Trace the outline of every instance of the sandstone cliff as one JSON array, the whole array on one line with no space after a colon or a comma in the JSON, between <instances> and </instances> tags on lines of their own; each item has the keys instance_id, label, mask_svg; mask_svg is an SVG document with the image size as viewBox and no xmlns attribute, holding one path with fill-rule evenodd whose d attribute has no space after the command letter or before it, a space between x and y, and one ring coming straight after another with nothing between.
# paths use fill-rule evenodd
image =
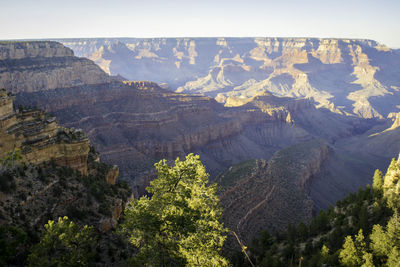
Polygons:
<instances>
[{"instance_id":1,"label":"sandstone cliff","mask_svg":"<svg viewBox=\"0 0 400 267\"><path fill-rule=\"evenodd\" d=\"M33 41L31 42L0 42L0 88L4 88L12 93L25 92L32 92L88 84L96 84L110 81L110 77L103 72L100 68L87 59L74 57L74 54L72 50L56 42L47 42Z\"/></svg>"},{"instance_id":2,"label":"sandstone cliff","mask_svg":"<svg viewBox=\"0 0 400 267\"><path fill-rule=\"evenodd\" d=\"M313 97L319 106L341 114L350 114L368 118L384 118L391 112L398 112L397 106L400 101L400 70L399 66L400 54L373 40L319 38L263 38L157 38L149 39L131 38L81 39L65 39L59 41L71 48L80 56L84 56L93 60L106 72L113 75L119 74L129 79L144 79L167 84L180 92L203 93L229 105L256 95L261 91L267 90L278 96L302 97Z\"/></svg>"},{"instance_id":3,"label":"sandstone cliff","mask_svg":"<svg viewBox=\"0 0 400 267\"><path fill-rule=\"evenodd\" d=\"M13 105L13 96L3 89L0 93L0 157L4 157L8 153L17 148L21 150L24 162L39 164L54 159L56 163L64 166L68 166L78 170L83 174L87 174L87 161L89 149L89 141L85 134L80 130L60 128L54 117L52 117L41 110L31 109L19 109L15 113Z\"/></svg>"}]
</instances>

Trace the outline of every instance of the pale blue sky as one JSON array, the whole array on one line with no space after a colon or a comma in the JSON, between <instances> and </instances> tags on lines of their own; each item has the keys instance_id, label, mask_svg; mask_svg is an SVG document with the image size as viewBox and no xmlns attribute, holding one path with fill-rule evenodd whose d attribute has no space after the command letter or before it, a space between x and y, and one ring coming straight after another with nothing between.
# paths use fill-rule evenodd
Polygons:
<instances>
[{"instance_id":1,"label":"pale blue sky","mask_svg":"<svg viewBox=\"0 0 400 267\"><path fill-rule=\"evenodd\" d=\"M285 37L317 37L362 38L373 39L389 46L400 48L400 0L337 0L333 1L319 0L214 0L191 1L175 0L131 0L62 0L0 0L0 39L62 38L83 37L207 37L223 36L242 37L252 36Z\"/></svg>"}]
</instances>

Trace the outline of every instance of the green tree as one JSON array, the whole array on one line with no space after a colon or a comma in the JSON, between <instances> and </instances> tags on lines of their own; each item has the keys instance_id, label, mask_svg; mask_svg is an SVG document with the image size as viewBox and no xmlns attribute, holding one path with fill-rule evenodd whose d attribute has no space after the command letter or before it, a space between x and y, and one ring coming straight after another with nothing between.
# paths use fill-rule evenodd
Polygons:
<instances>
[{"instance_id":1,"label":"green tree","mask_svg":"<svg viewBox=\"0 0 400 267\"><path fill-rule=\"evenodd\" d=\"M92 251L92 245L95 241L93 234L93 228L86 225L81 229L73 222L71 221L66 216L62 218L60 217L57 222L50 220L45 226L44 234L39 244L32 247L30 255L28 257L29 266L87 266L94 255Z\"/></svg>"},{"instance_id":2,"label":"green tree","mask_svg":"<svg viewBox=\"0 0 400 267\"><path fill-rule=\"evenodd\" d=\"M189 154L184 161L176 160L174 166L169 166L164 159L155 165L158 178L152 181L147 189L152 196L144 196L137 200L132 200L125 211L125 220L121 227L121 232L127 234L131 243L140 249L138 255L132 259L132 264L144 266L224 266L228 265L228 261L219 254L227 231L219 220L222 213L216 193L216 185L208 185L208 175L198 156Z\"/></svg>"},{"instance_id":3,"label":"green tree","mask_svg":"<svg viewBox=\"0 0 400 267\"><path fill-rule=\"evenodd\" d=\"M356 236L354 241L352 236L348 236L345 238L345 242L342 249L339 254L340 262L345 266L360 266L364 264L365 263L365 259L363 257L366 252L367 254L366 248L366 244L364 240L364 236L361 228Z\"/></svg>"},{"instance_id":4,"label":"green tree","mask_svg":"<svg viewBox=\"0 0 400 267\"><path fill-rule=\"evenodd\" d=\"M329 259L330 254L329 256L330 251L328 247L325 245L323 245L321 249L321 253L320 251L322 261L323 263L327 263Z\"/></svg>"},{"instance_id":5,"label":"green tree","mask_svg":"<svg viewBox=\"0 0 400 267\"><path fill-rule=\"evenodd\" d=\"M360 260L357 255L357 250L354 243L353 239L350 235L345 238L345 242L341 251L339 255L340 261L343 265L348 266L355 266L359 265L360 261Z\"/></svg>"},{"instance_id":6,"label":"green tree","mask_svg":"<svg viewBox=\"0 0 400 267\"><path fill-rule=\"evenodd\" d=\"M373 183L372 188L373 188L375 192L380 192L382 191L383 181L383 176L382 172L378 169L376 169L373 178Z\"/></svg>"},{"instance_id":7,"label":"green tree","mask_svg":"<svg viewBox=\"0 0 400 267\"><path fill-rule=\"evenodd\" d=\"M383 257L387 256L391 248L391 245L384 230L381 225L374 225L373 228L372 232L370 236L371 241L370 246L374 253L376 255L379 257Z\"/></svg>"},{"instance_id":8,"label":"green tree","mask_svg":"<svg viewBox=\"0 0 400 267\"><path fill-rule=\"evenodd\" d=\"M386 227L386 230L381 227L383 226L378 225L374 225L372 233L370 236L371 242L370 246L375 256L382 262L387 262L388 266L397 266L395 265L390 265L389 262L396 262L395 258L400 254L400 246L399 248L400 240L400 223L394 215L389 221Z\"/></svg>"},{"instance_id":9,"label":"green tree","mask_svg":"<svg viewBox=\"0 0 400 267\"><path fill-rule=\"evenodd\" d=\"M400 155L398 160L392 159L392 161L384 178L383 189L384 195L387 200L388 206L394 210L395 216L398 216L398 211L400 207Z\"/></svg>"},{"instance_id":10,"label":"green tree","mask_svg":"<svg viewBox=\"0 0 400 267\"><path fill-rule=\"evenodd\" d=\"M399 267L400 265L400 248L398 246L394 246L391 251L388 257L387 264L387 266L392 267Z\"/></svg>"}]
</instances>

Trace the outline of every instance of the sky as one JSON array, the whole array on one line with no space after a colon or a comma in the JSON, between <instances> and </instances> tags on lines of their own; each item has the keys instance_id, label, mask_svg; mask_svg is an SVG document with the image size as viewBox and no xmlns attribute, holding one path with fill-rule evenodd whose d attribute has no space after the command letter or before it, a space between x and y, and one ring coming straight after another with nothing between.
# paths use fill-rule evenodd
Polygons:
<instances>
[{"instance_id":1,"label":"sky","mask_svg":"<svg viewBox=\"0 0 400 267\"><path fill-rule=\"evenodd\" d=\"M372 39L393 48L400 48L400 0L274 0L204 0L198 1L180 0L64 0L0 0L0 39L32 39L65 38L116 37L303 37L338 38L353 38Z\"/></svg>"}]
</instances>

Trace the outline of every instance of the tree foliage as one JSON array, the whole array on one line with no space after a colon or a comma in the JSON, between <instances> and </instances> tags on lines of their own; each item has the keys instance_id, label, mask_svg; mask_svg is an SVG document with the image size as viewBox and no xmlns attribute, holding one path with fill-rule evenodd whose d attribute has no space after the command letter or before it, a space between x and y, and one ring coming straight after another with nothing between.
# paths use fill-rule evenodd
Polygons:
<instances>
[{"instance_id":1,"label":"tree foliage","mask_svg":"<svg viewBox=\"0 0 400 267\"><path fill-rule=\"evenodd\" d=\"M370 236L371 242L370 246L373 253L381 263L387 262L387 266L397 266L391 263L397 262L400 266L400 259L396 256L400 254L400 222L397 217L393 216L389 221L385 228L379 225L374 225L372 233Z\"/></svg>"},{"instance_id":2,"label":"tree foliage","mask_svg":"<svg viewBox=\"0 0 400 267\"><path fill-rule=\"evenodd\" d=\"M378 194L382 191L383 181L383 176L382 172L378 169L376 169L373 178L373 182L372 186L377 195Z\"/></svg>"},{"instance_id":3,"label":"tree foliage","mask_svg":"<svg viewBox=\"0 0 400 267\"><path fill-rule=\"evenodd\" d=\"M208 175L198 156L189 154L184 161L176 160L174 166L169 166L165 160L155 164L158 178L152 181L147 189L151 196L144 196L137 200L133 200L125 210L125 220L121 228L122 233L127 234L131 243L139 249L138 255L132 259L132 265L151 266L226 266L229 262L219 254L225 238L226 230L219 221L222 211L219 205L215 185L208 185Z\"/></svg>"},{"instance_id":4,"label":"tree foliage","mask_svg":"<svg viewBox=\"0 0 400 267\"><path fill-rule=\"evenodd\" d=\"M366 245L364 240L364 236L362 231L360 228L359 234L355 236L355 240L354 241L352 236L347 236L344 243L343 248L340 253L339 255L340 261L344 266L350 266L350 267L363 265L365 263L363 258L365 251Z\"/></svg>"},{"instance_id":5,"label":"tree foliage","mask_svg":"<svg viewBox=\"0 0 400 267\"><path fill-rule=\"evenodd\" d=\"M383 190L383 197L387 204L392 209L393 214L384 228L378 224L374 225L369 238L372 241L366 245L362 237L362 243L359 235L355 237L360 241L355 246L356 250L356 254L349 239L353 240L351 236L346 237L346 240L340 253L341 263L347 266L355 266L359 265L366 266L374 266L373 258L375 255L376 263L380 265L385 264L388 266L400 266L400 258L398 257L400 254L400 222L398 214L400 206L400 158L397 160L393 159L389 167L387 172L383 178L381 172L375 171L373 184L374 190L378 191ZM352 265L355 261L357 265Z\"/></svg>"},{"instance_id":6,"label":"tree foliage","mask_svg":"<svg viewBox=\"0 0 400 267\"><path fill-rule=\"evenodd\" d=\"M66 216L62 218L60 217L57 222L50 220L45 226L45 230L41 241L31 249L31 253L28 257L29 266L87 266L93 257L92 244L96 242L93 236L93 228L86 225L81 229L73 222L71 221Z\"/></svg>"},{"instance_id":7,"label":"tree foliage","mask_svg":"<svg viewBox=\"0 0 400 267\"><path fill-rule=\"evenodd\" d=\"M394 158L392 161L384 178L383 189L384 195L387 200L389 206L393 209L395 213L398 213L400 206L400 155L398 160L397 162Z\"/></svg>"}]
</instances>

